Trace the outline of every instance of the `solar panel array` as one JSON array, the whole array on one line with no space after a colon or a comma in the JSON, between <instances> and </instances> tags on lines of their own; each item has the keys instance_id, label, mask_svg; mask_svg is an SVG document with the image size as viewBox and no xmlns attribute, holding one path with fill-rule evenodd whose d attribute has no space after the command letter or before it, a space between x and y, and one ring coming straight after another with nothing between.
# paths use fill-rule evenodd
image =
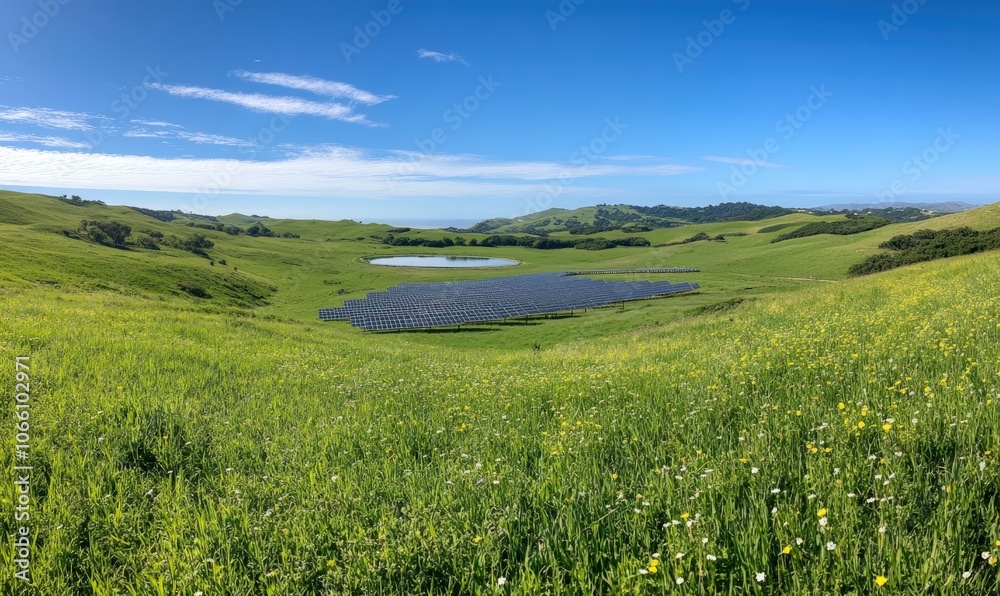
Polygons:
<instances>
[{"instance_id":1,"label":"solar panel array","mask_svg":"<svg viewBox=\"0 0 1000 596\"><path fill-rule=\"evenodd\" d=\"M640 281L607 281L563 273L542 273L469 281L426 283L403 283L384 291L368 293L365 299L346 300L342 307L322 309L318 313L321 320L349 320L352 326L372 331L430 328L492 321L605 306L621 302L672 295L699 289L699 284Z\"/></svg>"}]
</instances>

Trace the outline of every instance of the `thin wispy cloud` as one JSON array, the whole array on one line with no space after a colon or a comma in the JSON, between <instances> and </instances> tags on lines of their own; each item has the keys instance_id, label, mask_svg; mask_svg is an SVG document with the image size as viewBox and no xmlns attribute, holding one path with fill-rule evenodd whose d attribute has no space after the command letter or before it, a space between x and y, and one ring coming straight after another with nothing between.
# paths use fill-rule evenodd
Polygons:
<instances>
[{"instance_id":1,"label":"thin wispy cloud","mask_svg":"<svg viewBox=\"0 0 1000 596\"><path fill-rule=\"evenodd\" d=\"M735 165L754 165L759 167L772 168L786 168L787 166L766 161L762 162L746 157L731 157L709 156L703 156L702 159L710 161Z\"/></svg>"},{"instance_id":2,"label":"thin wispy cloud","mask_svg":"<svg viewBox=\"0 0 1000 596\"><path fill-rule=\"evenodd\" d=\"M237 93L201 87L152 83L149 87L180 97L202 99L232 104L257 112L291 116L310 115L328 119L377 126L361 114L356 114L350 106L337 103L322 103L289 96L274 96L252 93Z\"/></svg>"},{"instance_id":3,"label":"thin wispy cloud","mask_svg":"<svg viewBox=\"0 0 1000 596\"><path fill-rule=\"evenodd\" d=\"M292 89L307 91L335 99L347 99L351 101L367 105L374 105L396 98L391 95L377 95L357 88L347 83L326 80L310 76L303 76L280 73L255 73L243 70L236 70L233 74L246 81L257 83L274 85Z\"/></svg>"},{"instance_id":4,"label":"thin wispy cloud","mask_svg":"<svg viewBox=\"0 0 1000 596\"><path fill-rule=\"evenodd\" d=\"M155 120L139 119L135 119L130 122L138 125L147 126L167 128L184 128L180 125L171 123L163 121Z\"/></svg>"},{"instance_id":5,"label":"thin wispy cloud","mask_svg":"<svg viewBox=\"0 0 1000 596\"><path fill-rule=\"evenodd\" d=\"M205 144L234 147L247 146L253 146L252 142L222 135L199 132L190 132L173 128L154 130L142 128L136 128L126 132L122 136L129 138L151 138L168 140L173 139L201 144Z\"/></svg>"},{"instance_id":6,"label":"thin wispy cloud","mask_svg":"<svg viewBox=\"0 0 1000 596\"><path fill-rule=\"evenodd\" d=\"M429 58L437 62L457 62L466 65L468 65L464 58L458 54L453 52L451 53L445 53L423 49L418 49L418 58Z\"/></svg>"},{"instance_id":7,"label":"thin wispy cloud","mask_svg":"<svg viewBox=\"0 0 1000 596\"><path fill-rule=\"evenodd\" d=\"M73 149L85 149L91 146L87 144L62 137L41 136L26 134L22 134L6 131L0 131L0 142L30 143L52 148Z\"/></svg>"},{"instance_id":8,"label":"thin wispy cloud","mask_svg":"<svg viewBox=\"0 0 1000 596\"><path fill-rule=\"evenodd\" d=\"M46 108L13 107L0 105L0 121L61 130L86 131L94 130L103 121L111 120L106 117L77 112L55 110Z\"/></svg>"},{"instance_id":9,"label":"thin wispy cloud","mask_svg":"<svg viewBox=\"0 0 1000 596\"><path fill-rule=\"evenodd\" d=\"M198 193L221 172L237 172L225 192L267 195L381 199L435 197L465 198L475 196L483 199L531 196L545 190L547 181L554 179L592 179L604 176L631 175L668 176L696 172L700 168L678 165L644 166L637 167L608 165L574 166L551 162L491 161L476 156L416 155L401 152L377 153L347 147L328 146L293 157L273 161L191 158L169 158L0 147L0 185ZM592 198L615 194L611 189L593 189ZM588 194L587 187L574 186L568 192Z\"/></svg>"},{"instance_id":10,"label":"thin wispy cloud","mask_svg":"<svg viewBox=\"0 0 1000 596\"><path fill-rule=\"evenodd\" d=\"M666 158L650 155L628 154L621 155L612 155L602 156L603 159L614 161L650 161L663 160Z\"/></svg>"}]
</instances>

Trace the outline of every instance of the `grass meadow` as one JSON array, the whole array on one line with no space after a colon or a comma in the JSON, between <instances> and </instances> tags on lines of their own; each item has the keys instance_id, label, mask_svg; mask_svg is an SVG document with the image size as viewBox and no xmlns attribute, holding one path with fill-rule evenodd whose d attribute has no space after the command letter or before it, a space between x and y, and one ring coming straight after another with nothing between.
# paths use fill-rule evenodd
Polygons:
<instances>
[{"instance_id":1,"label":"grass meadow","mask_svg":"<svg viewBox=\"0 0 1000 596\"><path fill-rule=\"evenodd\" d=\"M603 335L518 348L542 328L578 325L566 319L482 334L426 335L365 335L340 327L174 297L12 286L0 290L0 349L5 363L31 353L33 592L44 594L513 594L994 593L998 592L1000 407L1000 267L994 254L921 265L839 284L803 284L713 315L677 312L671 320ZM0 588L5 594L27 589L12 577L11 550L0 550ZM5 513L14 506L14 486L5 481L0 498ZM12 537L17 525L9 513L0 517L0 532ZM0 451L6 470L16 465L11 449Z\"/></svg>"}]
</instances>

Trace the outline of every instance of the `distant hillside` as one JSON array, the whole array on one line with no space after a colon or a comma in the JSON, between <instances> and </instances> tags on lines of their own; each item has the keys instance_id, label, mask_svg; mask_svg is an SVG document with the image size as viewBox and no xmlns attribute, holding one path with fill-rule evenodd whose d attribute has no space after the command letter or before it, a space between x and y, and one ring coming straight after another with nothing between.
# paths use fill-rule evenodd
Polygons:
<instances>
[{"instance_id":1,"label":"distant hillside","mask_svg":"<svg viewBox=\"0 0 1000 596\"><path fill-rule=\"evenodd\" d=\"M945 213L953 213L965 211L977 208L979 206L957 201L935 203L918 203L896 202L839 204L827 205L815 208L816 211L831 211L840 212L844 211L859 212L871 210L898 209L909 209Z\"/></svg>"},{"instance_id":2,"label":"distant hillside","mask_svg":"<svg viewBox=\"0 0 1000 596\"><path fill-rule=\"evenodd\" d=\"M522 233L542 236L555 233L594 234L618 230L625 232L638 233L693 224L765 220L794 214L829 215L830 211L815 209L798 209L739 202L697 207L609 205L600 205L569 210L563 209L551 209L515 219L499 218L489 219L476 224L466 231L482 233ZM859 214L876 217L895 222L908 222L925 220L943 213L911 207L841 209L834 214Z\"/></svg>"}]
</instances>

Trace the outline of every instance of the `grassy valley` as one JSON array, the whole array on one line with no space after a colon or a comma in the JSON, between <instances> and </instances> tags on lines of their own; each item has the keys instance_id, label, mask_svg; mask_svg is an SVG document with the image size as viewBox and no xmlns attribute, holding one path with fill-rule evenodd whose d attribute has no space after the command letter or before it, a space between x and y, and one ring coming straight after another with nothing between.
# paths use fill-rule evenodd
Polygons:
<instances>
[{"instance_id":1,"label":"grassy valley","mask_svg":"<svg viewBox=\"0 0 1000 596\"><path fill-rule=\"evenodd\" d=\"M382 244L391 226L231 215L217 221L246 229L257 223L298 238L254 237L190 226L203 220L182 215L168 222L125 208L0 191L0 346L12 391L16 356L31 356L32 572L38 594L271 594L712 593L995 593L1000 587L1000 467L1000 261L997 251L927 262L857 279L847 273L895 236L967 226L983 231L1000 227L1000 205L843 235L825 233L772 242L809 224L846 222L846 214L792 213L764 219L679 224L643 232L603 230L604 238L642 236L650 245L597 250L457 246L419 249ZM701 283L700 293L564 317L454 331L366 334L341 323L320 323L315 310L403 282L463 279L546 271L677 266L699 268L700 273L636 277ZM111 248L79 235L80 220L111 222L185 239L200 233L213 244L204 257L172 246ZM392 269L367 265L364 256L414 253L499 256L523 262L505 270ZM12 549L0 550L2 591L16 593ZM410 229L408 237L484 239L494 234ZM5 513L18 501L9 481L0 494ZM0 454L11 477L18 462L9 448ZM14 535L14 517L3 515L0 530ZM724 238L664 246L701 235ZM208 298L183 289L193 282Z\"/></svg>"}]
</instances>

